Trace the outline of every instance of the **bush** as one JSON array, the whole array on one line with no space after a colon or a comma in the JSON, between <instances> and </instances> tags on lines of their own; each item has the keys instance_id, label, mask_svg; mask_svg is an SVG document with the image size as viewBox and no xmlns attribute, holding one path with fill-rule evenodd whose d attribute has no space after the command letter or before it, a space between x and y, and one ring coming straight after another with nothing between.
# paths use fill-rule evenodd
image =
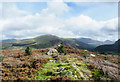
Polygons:
<instances>
[{"instance_id":1,"label":"bush","mask_svg":"<svg viewBox=\"0 0 120 82\"><path fill-rule=\"evenodd\" d=\"M92 76L93 79L94 77L94 80L100 80L104 75L104 73L102 69L93 69Z\"/></svg>"},{"instance_id":2,"label":"bush","mask_svg":"<svg viewBox=\"0 0 120 82\"><path fill-rule=\"evenodd\" d=\"M60 54L63 53L64 53L66 56L67 52L64 47L64 42L61 42L61 43L57 50Z\"/></svg>"},{"instance_id":3,"label":"bush","mask_svg":"<svg viewBox=\"0 0 120 82\"><path fill-rule=\"evenodd\" d=\"M88 58L89 57L88 52L86 49L83 55L83 57Z\"/></svg>"},{"instance_id":4,"label":"bush","mask_svg":"<svg viewBox=\"0 0 120 82\"><path fill-rule=\"evenodd\" d=\"M4 58L0 53L0 62L2 62Z\"/></svg>"},{"instance_id":5,"label":"bush","mask_svg":"<svg viewBox=\"0 0 120 82\"><path fill-rule=\"evenodd\" d=\"M30 55L32 55L32 51L30 47L27 47L25 50L25 56Z\"/></svg>"},{"instance_id":6,"label":"bush","mask_svg":"<svg viewBox=\"0 0 120 82\"><path fill-rule=\"evenodd\" d=\"M104 60L107 60L109 58L105 57L104 56Z\"/></svg>"}]
</instances>

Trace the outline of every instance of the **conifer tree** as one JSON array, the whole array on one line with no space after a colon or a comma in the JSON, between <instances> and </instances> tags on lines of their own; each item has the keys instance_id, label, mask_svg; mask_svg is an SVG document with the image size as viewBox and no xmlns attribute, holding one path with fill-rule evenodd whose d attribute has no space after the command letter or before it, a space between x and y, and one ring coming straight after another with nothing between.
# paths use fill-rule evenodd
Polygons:
<instances>
[{"instance_id":1,"label":"conifer tree","mask_svg":"<svg viewBox=\"0 0 120 82\"><path fill-rule=\"evenodd\" d=\"M64 53L66 56L67 52L64 47L64 43L63 40L57 50L60 54L63 53Z\"/></svg>"},{"instance_id":2,"label":"conifer tree","mask_svg":"<svg viewBox=\"0 0 120 82\"><path fill-rule=\"evenodd\" d=\"M25 50L25 55L27 56L28 55L32 55L32 51L30 47L27 47Z\"/></svg>"}]
</instances>

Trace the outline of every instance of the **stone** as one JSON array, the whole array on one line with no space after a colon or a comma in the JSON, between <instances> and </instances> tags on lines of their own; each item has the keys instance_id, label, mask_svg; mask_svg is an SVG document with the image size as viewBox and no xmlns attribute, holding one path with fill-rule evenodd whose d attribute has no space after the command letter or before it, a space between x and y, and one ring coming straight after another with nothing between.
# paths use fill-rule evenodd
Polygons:
<instances>
[{"instance_id":1,"label":"stone","mask_svg":"<svg viewBox=\"0 0 120 82\"><path fill-rule=\"evenodd\" d=\"M72 65L74 68L75 69L78 71L80 70L77 68L75 63L73 61Z\"/></svg>"},{"instance_id":2,"label":"stone","mask_svg":"<svg viewBox=\"0 0 120 82\"><path fill-rule=\"evenodd\" d=\"M53 49L49 48L46 52L45 54L48 55L58 55L58 51L55 49Z\"/></svg>"},{"instance_id":3,"label":"stone","mask_svg":"<svg viewBox=\"0 0 120 82\"><path fill-rule=\"evenodd\" d=\"M86 52L89 50L84 50Z\"/></svg>"},{"instance_id":4,"label":"stone","mask_svg":"<svg viewBox=\"0 0 120 82\"><path fill-rule=\"evenodd\" d=\"M65 69L65 67L61 67L63 68L59 68L58 71L59 72L63 72Z\"/></svg>"},{"instance_id":5,"label":"stone","mask_svg":"<svg viewBox=\"0 0 120 82\"><path fill-rule=\"evenodd\" d=\"M119 79L120 81L120 77L118 76L120 71L120 69L119 65L106 61L100 59L94 60L89 60L85 59L82 61L87 62L88 62L94 66L98 69L102 69L104 73L104 74L108 73L108 75L110 78Z\"/></svg>"},{"instance_id":6,"label":"stone","mask_svg":"<svg viewBox=\"0 0 120 82\"><path fill-rule=\"evenodd\" d=\"M54 60L49 60L49 62L52 62Z\"/></svg>"},{"instance_id":7,"label":"stone","mask_svg":"<svg viewBox=\"0 0 120 82\"><path fill-rule=\"evenodd\" d=\"M74 68L75 69L78 71L80 70L77 68L75 63L73 61L72 65ZM84 77L83 73L81 72L78 73L82 76L80 77Z\"/></svg>"},{"instance_id":8,"label":"stone","mask_svg":"<svg viewBox=\"0 0 120 82\"><path fill-rule=\"evenodd\" d=\"M84 77L83 73L81 72L78 73L82 76L80 77Z\"/></svg>"},{"instance_id":9,"label":"stone","mask_svg":"<svg viewBox=\"0 0 120 82\"><path fill-rule=\"evenodd\" d=\"M66 75L71 76L73 76L71 71L67 71Z\"/></svg>"},{"instance_id":10,"label":"stone","mask_svg":"<svg viewBox=\"0 0 120 82\"><path fill-rule=\"evenodd\" d=\"M74 75L75 78L77 78L77 75Z\"/></svg>"},{"instance_id":11,"label":"stone","mask_svg":"<svg viewBox=\"0 0 120 82\"><path fill-rule=\"evenodd\" d=\"M94 54L90 54L90 56L95 57L95 55Z\"/></svg>"}]
</instances>

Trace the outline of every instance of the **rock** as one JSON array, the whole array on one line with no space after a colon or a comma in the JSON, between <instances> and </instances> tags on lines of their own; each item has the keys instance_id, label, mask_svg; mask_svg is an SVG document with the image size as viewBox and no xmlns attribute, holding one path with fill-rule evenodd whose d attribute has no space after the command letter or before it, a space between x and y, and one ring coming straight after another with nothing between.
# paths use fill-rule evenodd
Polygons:
<instances>
[{"instance_id":1,"label":"rock","mask_svg":"<svg viewBox=\"0 0 120 82\"><path fill-rule=\"evenodd\" d=\"M86 52L89 50L84 50Z\"/></svg>"},{"instance_id":2,"label":"rock","mask_svg":"<svg viewBox=\"0 0 120 82\"><path fill-rule=\"evenodd\" d=\"M71 76L73 76L71 71L67 71L66 75Z\"/></svg>"},{"instance_id":3,"label":"rock","mask_svg":"<svg viewBox=\"0 0 120 82\"><path fill-rule=\"evenodd\" d=\"M78 71L80 70L77 68L75 63L73 61L72 65L74 68L75 69Z\"/></svg>"},{"instance_id":4,"label":"rock","mask_svg":"<svg viewBox=\"0 0 120 82\"><path fill-rule=\"evenodd\" d=\"M74 75L75 78L77 78L77 75Z\"/></svg>"},{"instance_id":5,"label":"rock","mask_svg":"<svg viewBox=\"0 0 120 82\"><path fill-rule=\"evenodd\" d=\"M61 73L60 72L54 72L56 76L57 75Z\"/></svg>"},{"instance_id":6,"label":"rock","mask_svg":"<svg viewBox=\"0 0 120 82\"><path fill-rule=\"evenodd\" d=\"M72 65L75 66L77 65L73 62Z\"/></svg>"},{"instance_id":7,"label":"rock","mask_svg":"<svg viewBox=\"0 0 120 82\"><path fill-rule=\"evenodd\" d=\"M90 54L90 56L95 57L95 55L94 54Z\"/></svg>"},{"instance_id":8,"label":"rock","mask_svg":"<svg viewBox=\"0 0 120 82\"><path fill-rule=\"evenodd\" d=\"M54 60L49 60L49 62L52 62Z\"/></svg>"},{"instance_id":9,"label":"rock","mask_svg":"<svg viewBox=\"0 0 120 82\"><path fill-rule=\"evenodd\" d=\"M113 63L99 59L95 60L89 60L85 59L82 61L87 62L88 62L94 66L98 69L102 69L104 73L104 74L108 73L108 75L111 79L112 78L120 80L119 74L120 70L120 69L119 65L117 65Z\"/></svg>"},{"instance_id":10,"label":"rock","mask_svg":"<svg viewBox=\"0 0 120 82\"><path fill-rule=\"evenodd\" d=\"M47 50L45 54L48 55L58 55L58 51L55 49L51 49L51 48Z\"/></svg>"},{"instance_id":11,"label":"rock","mask_svg":"<svg viewBox=\"0 0 120 82\"><path fill-rule=\"evenodd\" d=\"M75 63L73 61L72 65L74 68L75 69L78 71L80 70L77 68ZM80 77L84 77L83 73L81 72L78 73L82 76Z\"/></svg>"},{"instance_id":12,"label":"rock","mask_svg":"<svg viewBox=\"0 0 120 82\"><path fill-rule=\"evenodd\" d=\"M55 63L57 61L55 60L52 62Z\"/></svg>"},{"instance_id":13,"label":"rock","mask_svg":"<svg viewBox=\"0 0 120 82\"><path fill-rule=\"evenodd\" d=\"M63 72L65 69L65 67L61 67L63 68L59 68L58 71L59 72Z\"/></svg>"},{"instance_id":14,"label":"rock","mask_svg":"<svg viewBox=\"0 0 120 82\"><path fill-rule=\"evenodd\" d=\"M84 77L83 73L81 72L78 73L82 76L80 77Z\"/></svg>"}]
</instances>

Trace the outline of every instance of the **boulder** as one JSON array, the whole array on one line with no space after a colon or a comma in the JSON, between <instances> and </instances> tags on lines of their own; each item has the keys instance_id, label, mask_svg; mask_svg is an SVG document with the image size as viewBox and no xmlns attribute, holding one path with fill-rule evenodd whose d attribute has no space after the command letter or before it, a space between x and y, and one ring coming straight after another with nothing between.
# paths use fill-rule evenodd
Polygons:
<instances>
[{"instance_id":1,"label":"boulder","mask_svg":"<svg viewBox=\"0 0 120 82\"><path fill-rule=\"evenodd\" d=\"M55 49L51 49L51 48L47 50L45 54L48 55L58 55L58 51Z\"/></svg>"},{"instance_id":2,"label":"boulder","mask_svg":"<svg viewBox=\"0 0 120 82\"><path fill-rule=\"evenodd\" d=\"M95 55L94 54L90 54L90 56L95 57Z\"/></svg>"}]
</instances>

